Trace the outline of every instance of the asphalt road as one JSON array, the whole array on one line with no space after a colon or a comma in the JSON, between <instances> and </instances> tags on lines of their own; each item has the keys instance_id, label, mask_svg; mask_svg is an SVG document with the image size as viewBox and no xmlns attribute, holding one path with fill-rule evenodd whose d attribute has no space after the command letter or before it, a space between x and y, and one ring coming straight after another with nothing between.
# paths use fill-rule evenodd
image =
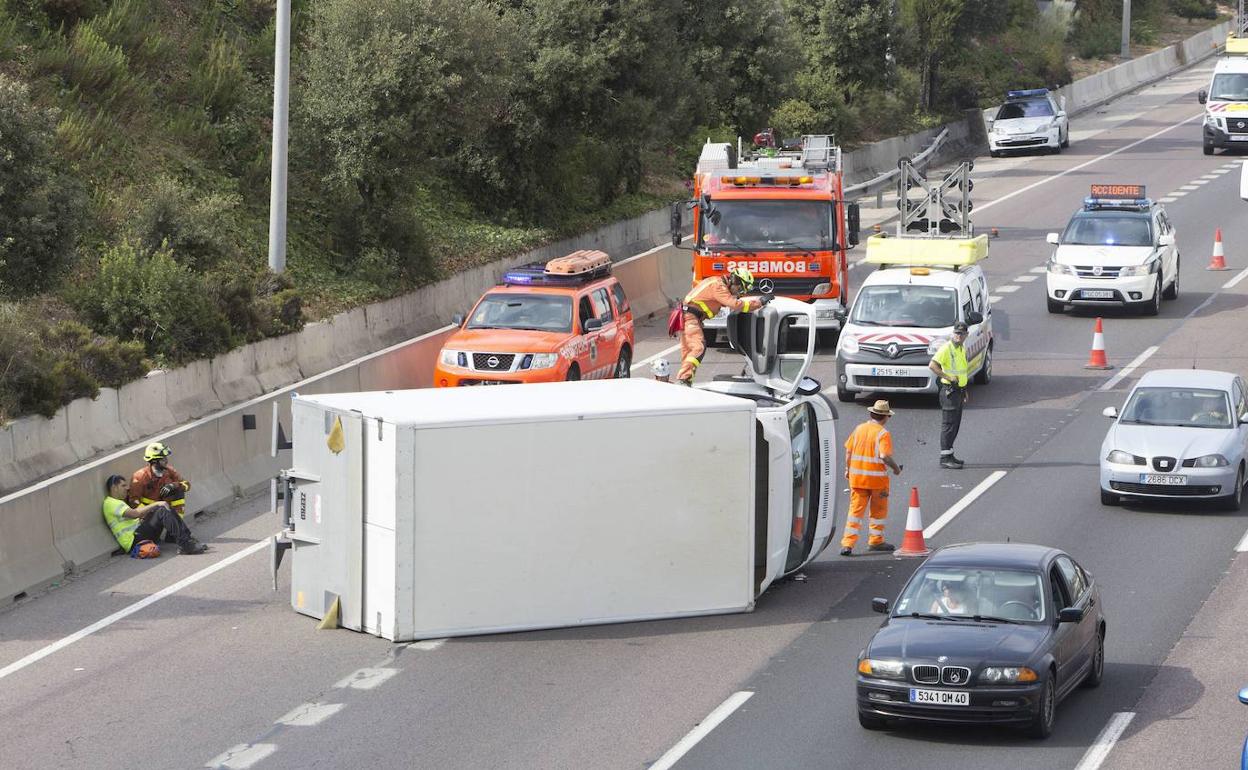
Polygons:
<instances>
[{"instance_id":1,"label":"asphalt road","mask_svg":"<svg viewBox=\"0 0 1248 770\"><path fill-rule=\"evenodd\" d=\"M906 474L893 482L896 493L917 485L928 524L995 472L1005 474L938 533L931 545L978 540L1031 541L1066 548L1098 578L1109 622L1105 684L1097 691L1078 691L1061 705L1053 738L1039 743L1008 730L903 728L873 734L854 719L854 662L881 619L869 610L871 596L894 596L917 562L874 556L838 557L832 547L804 576L769 589L752 614L425 642L402 647L348 632L316 632L312 621L289 610L287 584L271 591L265 555L252 546L276 528L263 494L196 522L197 533L214 544L212 554L147 562L119 559L0 615L0 767L240 767L637 768L650 766L734 692L753 694L686 753L678 768L841 767L1075 767L1114 713L1133 711L1160 671L1169 683L1184 682L1184 671L1163 668L1176 642L1229 566L1248 523L1244 515L1188 506L1103 508L1097 496L1097 452L1107 424L1099 411L1121 401L1137 374L1151 368L1196 365L1248 373L1242 350L1248 281L1223 289L1238 272L1206 272L1215 227L1222 227L1232 268L1248 268L1248 222L1228 156L1202 157L1195 91L1207 78L1207 67L1178 77L1074 121L1073 146L1061 156L976 161L976 225L1001 229L987 264L998 345L993 383L973 389L957 450L969 465L960 473L937 468L939 411L929 398L893 398L899 415L889 424ZM1042 266L1049 252L1044 233L1060 229L1094 182L1144 183L1154 198L1182 192L1167 204L1183 256L1181 295L1153 319L1112 312L1105 320L1111 372L1085 370L1093 319L1087 314L1049 315L1044 307ZM217 563L225 566L112 623L106 618ZM652 322L638 345L639 361L671 345ZM700 376L739 372L740 362L721 350L711 355ZM1105 391L1109 379L1152 345L1158 348L1135 373ZM846 432L866 415L862 405L842 405L840 431ZM814 376L831 385L835 372L830 350L815 364ZM47 646L104 619L99 629L49 653ZM887 535L899 541L906 516L896 504ZM1127 729L1128 738L1147 732L1151 719L1144 711Z\"/></svg>"}]
</instances>

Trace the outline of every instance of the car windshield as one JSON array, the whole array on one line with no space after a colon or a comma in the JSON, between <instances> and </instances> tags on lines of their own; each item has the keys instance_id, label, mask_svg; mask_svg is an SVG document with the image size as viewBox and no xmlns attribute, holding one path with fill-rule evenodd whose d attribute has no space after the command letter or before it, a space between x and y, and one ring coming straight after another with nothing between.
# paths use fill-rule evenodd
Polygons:
<instances>
[{"instance_id":1,"label":"car windshield","mask_svg":"<svg viewBox=\"0 0 1248 770\"><path fill-rule=\"evenodd\" d=\"M1076 215L1069 223L1061 239L1061 243L1075 245L1146 246L1153 246L1151 217L1147 215L1135 215L1116 212L1085 212Z\"/></svg>"},{"instance_id":2,"label":"car windshield","mask_svg":"<svg viewBox=\"0 0 1248 770\"><path fill-rule=\"evenodd\" d=\"M569 333L572 327L572 307L571 298L567 296L502 293L490 293L483 296L465 327L469 329L522 329Z\"/></svg>"},{"instance_id":3,"label":"car windshield","mask_svg":"<svg viewBox=\"0 0 1248 770\"><path fill-rule=\"evenodd\" d=\"M720 245L731 246L752 250L828 250L834 238L830 203L826 201L778 200L715 200L712 205L713 214L702 218L702 246L712 248Z\"/></svg>"},{"instance_id":4,"label":"car windshield","mask_svg":"<svg viewBox=\"0 0 1248 770\"><path fill-rule=\"evenodd\" d=\"M864 286L857 296L850 320L863 325L938 328L951 326L957 319L956 293L952 288L933 286L895 285Z\"/></svg>"},{"instance_id":5,"label":"car windshield","mask_svg":"<svg viewBox=\"0 0 1248 770\"><path fill-rule=\"evenodd\" d=\"M1047 99L1034 99L1022 101L1014 101L1008 102L1001 106L995 119L999 121L1013 119L1043 117L1051 117L1055 114L1050 103Z\"/></svg>"},{"instance_id":6,"label":"car windshield","mask_svg":"<svg viewBox=\"0 0 1248 770\"><path fill-rule=\"evenodd\" d=\"M990 617L1018 621L1043 621L1046 613L1040 573L1005 569L979 569L971 567L933 567L919 570L907 584L895 607L894 616L906 616L914 613L955 617Z\"/></svg>"},{"instance_id":7,"label":"car windshield","mask_svg":"<svg viewBox=\"0 0 1248 770\"><path fill-rule=\"evenodd\" d=\"M1211 87L1209 98L1215 100L1242 101L1248 101L1248 73L1222 73L1214 76Z\"/></svg>"},{"instance_id":8,"label":"car windshield","mask_svg":"<svg viewBox=\"0 0 1248 770\"><path fill-rule=\"evenodd\" d=\"M1212 389L1184 388L1138 387L1132 394L1120 418L1120 423L1208 428L1232 428L1229 400L1225 391Z\"/></svg>"}]
</instances>

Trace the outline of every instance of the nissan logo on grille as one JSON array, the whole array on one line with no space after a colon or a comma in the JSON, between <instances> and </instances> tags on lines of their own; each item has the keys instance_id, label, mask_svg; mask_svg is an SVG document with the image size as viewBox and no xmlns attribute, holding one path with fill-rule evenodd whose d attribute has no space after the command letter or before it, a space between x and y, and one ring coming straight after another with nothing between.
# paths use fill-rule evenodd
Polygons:
<instances>
[{"instance_id":1,"label":"nissan logo on grille","mask_svg":"<svg viewBox=\"0 0 1248 770\"><path fill-rule=\"evenodd\" d=\"M492 369L498 368L500 361L497 356L490 356L486 362L488 367Z\"/></svg>"}]
</instances>

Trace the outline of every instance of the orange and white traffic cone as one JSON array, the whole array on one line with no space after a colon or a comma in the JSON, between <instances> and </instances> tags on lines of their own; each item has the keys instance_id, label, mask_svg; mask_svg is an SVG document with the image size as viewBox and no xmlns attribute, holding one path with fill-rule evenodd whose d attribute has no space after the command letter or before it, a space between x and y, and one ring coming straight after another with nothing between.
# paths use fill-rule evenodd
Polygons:
<instances>
[{"instance_id":1,"label":"orange and white traffic cone","mask_svg":"<svg viewBox=\"0 0 1248 770\"><path fill-rule=\"evenodd\" d=\"M1098 317L1095 325L1091 352L1089 360L1084 368L1105 370L1114 368L1107 361L1104 342L1102 318Z\"/></svg>"},{"instance_id":2,"label":"orange and white traffic cone","mask_svg":"<svg viewBox=\"0 0 1248 770\"><path fill-rule=\"evenodd\" d=\"M1220 227L1215 229L1215 237L1211 261L1206 269L1212 271L1225 271L1229 269L1225 261L1221 229Z\"/></svg>"},{"instance_id":3,"label":"orange and white traffic cone","mask_svg":"<svg viewBox=\"0 0 1248 770\"><path fill-rule=\"evenodd\" d=\"M905 531L901 547L893 553L897 557L923 557L929 555L932 551L926 546L923 530L922 518L917 487L912 487Z\"/></svg>"}]
</instances>

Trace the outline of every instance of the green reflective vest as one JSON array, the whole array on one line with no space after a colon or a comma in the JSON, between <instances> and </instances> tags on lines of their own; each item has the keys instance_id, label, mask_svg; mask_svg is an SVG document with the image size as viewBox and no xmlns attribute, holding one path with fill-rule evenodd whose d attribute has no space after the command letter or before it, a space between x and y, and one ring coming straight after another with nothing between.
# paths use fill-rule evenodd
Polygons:
<instances>
[{"instance_id":1,"label":"green reflective vest","mask_svg":"<svg viewBox=\"0 0 1248 770\"><path fill-rule=\"evenodd\" d=\"M132 509L125 501L106 496L103 502L102 511L106 522L121 548L127 552L131 550L134 538L134 532L142 521L137 518L127 518L124 514Z\"/></svg>"},{"instance_id":2,"label":"green reflective vest","mask_svg":"<svg viewBox=\"0 0 1248 770\"><path fill-rule=\"evenodd\" d=\"M946 375L945 379L956 378L956 382L959 387L966 387L968 383L969 366L966 356L965 346L955 346L951 341L945 343L934 356L933 360L940 364L942 370Z\"/></svg>"}]
</instances>

